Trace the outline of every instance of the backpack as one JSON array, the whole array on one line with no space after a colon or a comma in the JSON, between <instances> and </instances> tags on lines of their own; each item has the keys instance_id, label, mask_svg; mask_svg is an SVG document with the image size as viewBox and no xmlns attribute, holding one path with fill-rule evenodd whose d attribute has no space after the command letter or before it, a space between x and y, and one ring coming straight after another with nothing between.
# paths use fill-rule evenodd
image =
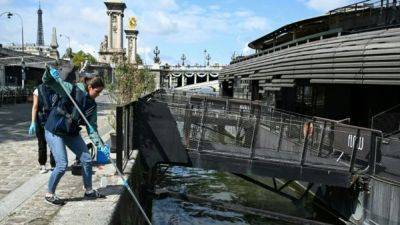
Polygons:
<instances>
[{"instance_id":1,"label":"backpack","mask_svg":"<svg viewBox=\"0 0 400 225\"><path fill-rule=\"evenodd\" d=\"M74 105L68 97L69 96L63 96L57 103L55 107L51 111L45 126L46 129L52 133L61 136L74 136L79 135L81 125L86 125L83 119ZM86 92L82 91L75 84L72 90L71 95L87 119L90 120L96 110L97 105L94 100L90 99Z\"/></svg>"},{"instance_id":2,"label":"backpack","mask_svg":"<svg viewBox=\"0 0 400 225\"><path fill-rule=\"evenodd\" d=\"M57 94L50 88L43 84L42 84L38 86L38 103L37 122L42 126L44 126L51 111L54 106L56 105L59 98Z\"/></svg>"}]
</instances>

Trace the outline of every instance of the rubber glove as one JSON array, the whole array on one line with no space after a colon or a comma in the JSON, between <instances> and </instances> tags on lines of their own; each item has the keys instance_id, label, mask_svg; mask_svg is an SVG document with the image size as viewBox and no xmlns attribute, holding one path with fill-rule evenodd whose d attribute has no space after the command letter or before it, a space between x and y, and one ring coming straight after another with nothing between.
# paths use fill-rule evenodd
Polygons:
<instances>
[{"instance_id":1,"label":"rubber glove","mask_svg":"<svg viewBox=\"0 0 400 225\"><path fill-rule=\"evenodd\" d=\"M28 135L32 135L36 133L36 122L31 122L28 133L30 134Z\"/></svg>"},{"instance_id":2,"label":"rubber glove","mask_svg":"<svg viewBox=\"0 0 400 225\"><path fill-rule=\"evenodd\" d=\"M59 73L56 69L52 68L50 68L50 75L56 80L57 80L61 79Z\"/></svg>"},{"instance_id":3,"label":"rubber glove","mask_svg":"<svg viewBox=\"0 0 400 225\"><path fill-rule=\"evenodd\" d=\"M88 133L91 134L95 132L94 128L90 125L88 127ZM100 145L95 146L98 148L102 146Z\"/></svg>"},{"instance_id":4,"label":"rubber glove","mask_svg":"<svg viewBox=\"0 0 400 225\"><path fill-rule=\"evenodd\" d=\"M104 145L104 146L99 145L98 147L97 145L97 163L100 164L105 164L109 162L110 151L110 147L108 145Z\"/></svg>"}]
</instances>

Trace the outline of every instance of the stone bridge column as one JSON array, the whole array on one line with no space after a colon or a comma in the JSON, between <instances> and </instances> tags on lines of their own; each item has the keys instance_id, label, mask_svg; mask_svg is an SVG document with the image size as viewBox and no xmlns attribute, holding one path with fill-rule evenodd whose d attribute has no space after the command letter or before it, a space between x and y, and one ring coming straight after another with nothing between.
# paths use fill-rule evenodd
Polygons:
<instances>
[{"instance_id":1,"label":"stone bridge column","mask_svg":"<svg viewBox=\"0 0 400 225\"><path fill-rule=\"evenodd\" d=\"M103 56L106 56L106 62L111 63L114 54L118 62L122 62L124 57L123 40L123 23L124 11L126 8L126 4L121 1L111 0L107 0L103 3L107 6L107 15L109 16L108 20L108 33L107 48L102 53Z\"/></svg>"},{"instance_id":2,"label":"stone bridge column","mask_svg":"<svg viewBox=\"0 0 400 225\"><path fill-rule=\"evenodd\" d=\"M123 49L123 19L124 15L122 11L119 15L118 20L119 24L118 29L118 34L119 38L118 43L119 41L118 49Z\"/></svg>"},{"instance_id":3,"label":"stone bridge column","mask_svg":"<svg viewBox=\"0 0 400 225\"><path fill-rule=\"evenodd\" d=\"M128 62L132 64L137 64L136 58L137 50L137 35L140 33L136 30L125 30L125 34L127 39L128 45L127 54Z\"/></svg>"},{"instance_id":4,"label":"stone bridge column","mask_svg":"<svg viewBox=\"0 0 400 225\"><path fill-rule=\"evenodd\" d=\"M194 73L194 84L197 84L197 73Z\"/></svg>"},{"instance_id":5,"label":"stone bridge column","mask_svg":"<svg viewBox=\"0 0 400 225\"><path fill-rule=\"evenodd\" d=\"M207 73L206 78L207 78L207 82L209 82L210 73Z\"/></svg>"},{"instance_id":6,"label":"stone bridge column","mask_svg":"<svg viewBox=\"0 0 400 225\"><path fill-rule=\"evenodd\" d=\"M183 73L181 76L181 85L182 87L185 86L185 77Z\"/></svg>"}]
</instances>

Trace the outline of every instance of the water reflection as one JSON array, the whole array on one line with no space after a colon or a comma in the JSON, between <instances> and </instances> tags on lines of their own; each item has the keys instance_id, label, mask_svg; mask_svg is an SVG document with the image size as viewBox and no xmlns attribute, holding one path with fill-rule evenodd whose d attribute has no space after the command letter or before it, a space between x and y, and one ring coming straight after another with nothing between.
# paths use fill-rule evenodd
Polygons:
<instances>
[{"instance_id":1,"label":"water reflection","mask_svg":"<svg viewBox=\"0 0 400 225\"><path fill-rule=\"evenodd\" d=\"M174 192L179 192L182 196L189 195L198 196L209 200L220 201L283 213L304 218L311 217L312 212L307 211L303 206L297 205L291 201L276 194L251 184L231 174L193 168L177 167L173 167L168 169L163 180L157 186L158 189L165 189ZM165 197L153 200L152 215L153 224L162 225L178 224L182 225L187 224L199 224L210 225L215 224L242 225L271 224L269 225L288 224L276 221L256 215L236 212L216 207L210 204L195 203L172 197ZM270 183L269 179L264 179L263 183ZM288 189L295 195L295 191Z\"/></svg>"}]
</instances>

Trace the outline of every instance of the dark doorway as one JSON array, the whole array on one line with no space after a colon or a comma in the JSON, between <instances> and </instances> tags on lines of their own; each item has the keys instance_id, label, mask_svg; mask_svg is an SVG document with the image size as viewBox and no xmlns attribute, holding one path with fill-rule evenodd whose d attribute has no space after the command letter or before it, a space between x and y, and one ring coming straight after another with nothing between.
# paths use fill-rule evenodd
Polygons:
<instances>
[{"instance_id":1,"label":"dark doorway","mask_svg":"<svg viewBox=\"0 0 400 225\"><path fill-rule=\"evenodd\" d=\"M223 81L219 83L221 84L220 89L221 96L228 97L233 97L233 81Z\"/></svg>"},{"instance_id":2,"label":"dark doorway","mask_svg":"<svg viewBox=\"0 0 400 225\"><path fill-rule=\"evenodd\" d=\"M261 99L260 98L259 89L259 81L257 80L251 80L250 84L251 86L251 99L252 101L257 100Z\"/></svg>"},{"instance_id":3,"label":"dark doorway","mask_svg":"<svg viewBox=\"0 0 400 225\"><path fill-rule=\"evenodd\" d=\"M350 118L351 124L366 127L370 127L371 123L371 117L400 103L400 88L397 86L371 85L319 85L313 88L313 99L318 99L313 102L314 115L325 117L338 120L341 119ZM323 101L323 105L321 105L321 100Z\"/></svg>"}]
</instances>

